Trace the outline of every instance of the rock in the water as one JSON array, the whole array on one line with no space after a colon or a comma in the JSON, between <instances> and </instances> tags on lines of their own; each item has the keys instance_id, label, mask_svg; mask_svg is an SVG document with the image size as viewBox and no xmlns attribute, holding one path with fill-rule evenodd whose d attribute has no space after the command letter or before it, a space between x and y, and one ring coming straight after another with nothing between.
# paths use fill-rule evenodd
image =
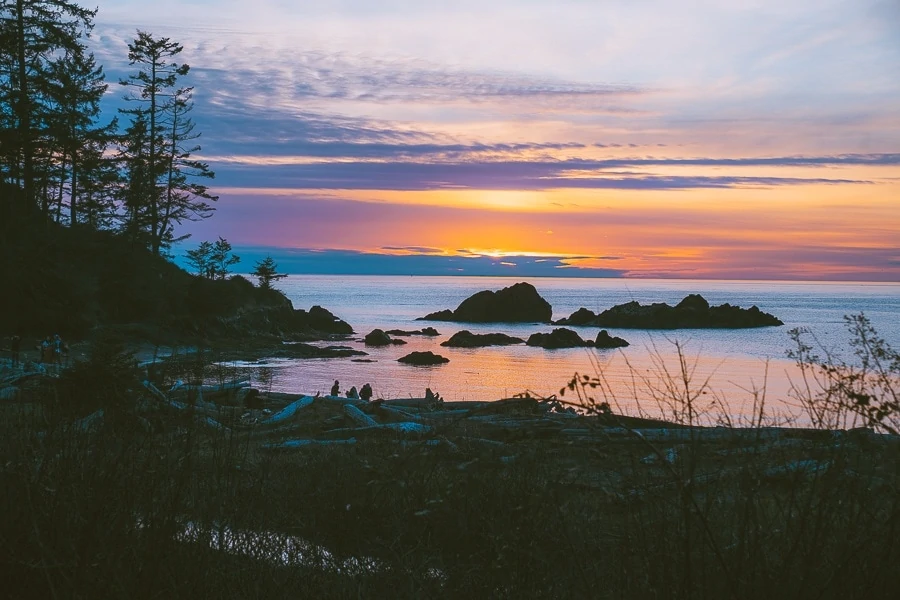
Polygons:
<instances>
[{"instance_id":1,"label":"rock in the water","mask_svg":"<svg viewBox=\"0 0 900 600\"><path fill-rule=\"evenodd\" d=\"M449 362L449 359L429 351L422 352L416 351L397 359L397 361L402 363L420 366L441 364Z\"/></svg>"},{"instance_id":2,"label":"rock in the water","mask_svg":"<svg viewBox=\"0 0 900 600\"><path fill-rule=\"evenodd\" d=\"M455 311L445 310L427 315L421 320L433 320L471 322L550 322L552 315L552 306L541 297L532 285L522 282L496 292L488 290L479 292L463 301Z\"/></svg>"},{"instance_id":3,"label":"rock in the water","mask_svg":"<svg viewBox=\"0 0 900 600\"><path fill-rule=\"evenodd\" d=\"M470 348L500 345L509 345L523 343L523 339L501 333L478 334L474 334L467 330L463 330L455 334L440 345L447 347L457 347Z\"/></svg>"},{"instance_id":4,"label":"rock in the water","mask_svg":"<svg viewBox=\"0 0 900 600\"><path fill-rule=\"evenodd\" d=\"M631 344L622 338L612 336L605 330L601 330L598 334L594 343L595 348L613 348L626 347Z\"/></svg>"},{"instance_id":5,"label":"rock in the water","mask_svg":"<svg viewBox=\"0 0 900 600\"><path fill-rule=\"evenodd\" d=\"M364 337L364 341L367 346L376 346L399 345L407 344L405 341L392 339L386 332L380 329L375 329Z\"/></svg>"},{"instance_id":6,"label":"rock in the water","mask_svg":"<svg viewBox=\"0 0 900 600\"><path fill-rule=\"evenodd\" d=\"M386 333L392 336L398 336L405 337L417 335L433 337L434 336L439 336L440 334L434 327L426 327L425 328L410 331L397 329L389 330Z\"/></svg>"},{"instance_id":7,"label":"rock in the water","mask_svg":"<svg viewBox=\"0 0 900 600\"><path fill-rule=\"evenodd\" d=\"M367 353L358 350L354 350L346 347L338 347L334 346L322 347L304 343L291 343L289 344L284 344L276 351L272 353L272 356L282 358L336 358L354 356L363 356Z\"/></svg>"},{"instance_id":8,"label":"rock in the water","mask_svg":"<svg viewBox=\"0 0 900 600\"><path fill-rule=\"evenodd\" d=\"M593 344L589 341L583 340L576 332L569 329L562 328L558 328L549 333L536 333L531 335L526 343L530 346L536 346L548 349L552 349L591 346Z\"/></svg>"},{"instance_id":9,"label":"rock in the water","mask_svg":"<svg viewBox=\"0 0 900 600\"><path fill-rule=\"evenodd\" d=\"M559 324L640 329L720 328L749 328L784 325L781 320L768 313L762 312L755 306L745 309L727 304L712 307L700 294L690 294L674 307L664 303L656 303L644 306L635 301L615 306L597 315L586 309L580 309L567 318L556 322Z\"/></svg>"},{"instance_id":10,"label":"rock in the water","mask_svg":"<svg viewBox=\"0 0 900 600\"><path fill-rule=\"evenodd\" d=\"M569 317L561 319L555 322L555 324L562 325L580 326L589 325L597 316L594 312L584 308L580 308L571 315Z\"/></svg>"},{"instance_id":11,"label":"rock in the water","mask_svg":"<svg viewBox=\"0 0 900 600\"><path fill-rule=\"evenodd\" d=\"M297 318L304 322L305 325L317 331L328 333L345 334L349 334L353 333L352 327L321 306L312 306L309 311L298 310L294 311Z\"/></svg>"}]
</instances>

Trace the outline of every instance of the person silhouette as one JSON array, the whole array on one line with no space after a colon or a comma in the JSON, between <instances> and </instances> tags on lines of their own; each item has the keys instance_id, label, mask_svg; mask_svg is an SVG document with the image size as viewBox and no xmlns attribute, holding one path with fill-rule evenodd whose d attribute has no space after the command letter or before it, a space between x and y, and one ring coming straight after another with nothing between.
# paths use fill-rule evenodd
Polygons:
<instances>
[{"instance_id":1,"label":"person silhouette","mask_svg":"<svg viewBox=\"0 0 900 600\"><path fill-rule=\"evenodd\" d=\"M331 389L330 395L336 397L340 395L340 390L339 381L337 380L336 379Z\"/></svg>"},{"instance_id":2,"label":"person silhouette","mask_svg":"<svg viewBox=\"0 0 900 600\"><path fill-rule=\"evenodd\" d=\"M360 397L362 400L369 401L373 395L373 391L371 386L369 383L365 383L360 390Z\"/></svg>"}]
</instances>

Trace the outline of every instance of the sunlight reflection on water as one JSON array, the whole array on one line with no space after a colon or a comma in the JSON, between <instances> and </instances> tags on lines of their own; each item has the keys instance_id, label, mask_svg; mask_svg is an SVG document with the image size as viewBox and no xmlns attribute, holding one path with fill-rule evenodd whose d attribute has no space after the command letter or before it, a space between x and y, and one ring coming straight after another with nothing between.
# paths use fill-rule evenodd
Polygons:
<instances>
[{"instance_id":1,"label":"sunlight reflection on water","mask_svg":"<svg viewBox=\"0 0 900 600\"><path fill-rule=\"evenodd\" d=\"M553 306L556 320L583 306L596 312L627 301L678 303L686 294L700 292L712 305L727 302L747 307L754 304L784 320L786 326L755 329L655 331L610 329L610 334L624 337L632 346L619 350L566 349L546 350L522 345L468 349L440 347L440 343L464 328L477 333L501 332L526 339L532 332L552 330L553 326L536 324L469 324L415 321L416 317L445 308L454 308L467 296L484 289L500 289L517 281L509 278L450 277L290 276L279 284L298 309L320 304L350 323L357 333L346 345L366 351L373 362L354 362L349 359L271 360L255 366L271 367L275 372L266 385L273 391L314 393L327 391L335 379L341 380L342 390L370 382L377 398L420 397L428 386L449 400L491 400L527 391L543 396L558 394L575 373L603 376L623 412L636 415L642 410L658 414L658 406L645 388L661 386L665 373L679 372L676 341L682 345L697 386L709 378L710 393L702 399L727 399L726 413L736 419L746 418L753 410L752 388L766 387L768 403L784 416L800 414L788 401L789 375L797 370L785 355L791 344L787 333L793 327L808 327L829 347L847 346L843 315L864 311L887 341L896 347L900 332L900 284L867 284L595 279L534 279L530 281ZM442 334L436 338L413 336L403 338L408 345L373 348L363 346L362 337L374 328L414 330L431 324ZM414 350L430 350L451 359L449 364L431 367L414 367L396 363L396 359ZM583 338L594 339L599 327L575 327Z\"/></svg>"}]
</instances>

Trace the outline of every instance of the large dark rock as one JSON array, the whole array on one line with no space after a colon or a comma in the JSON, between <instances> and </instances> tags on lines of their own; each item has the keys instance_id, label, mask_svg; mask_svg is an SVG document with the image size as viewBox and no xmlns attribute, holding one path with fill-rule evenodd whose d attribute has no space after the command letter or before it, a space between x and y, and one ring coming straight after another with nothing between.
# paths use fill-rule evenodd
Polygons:
<instances>
[{"instance_id":1,"label":"large dark rock","mask_svg":"<svg viewBox=\"0 0 900 600\"><path fill-rule=\"evenodd\" d=\"M584 308L580 308L571 315L569 317L561 319L555 322L555 324L563 325L580 326L589 325L597 316L594 312Z\"/></svg>"},{"instance_id":2,"label":"large dark rock","mask_svg":"<svg viewBox=\"0 0 900 600\"><path fill-rule=\"evenodd\" d=\"M341 346L335 346L321 347L304 343L291 343L284 345L271 354L272 357L301 359L314 358L336 358L356 356L366 356L365 352Z\"/></svg>"},{"instance_id":3,"label":"large dark rock","mask_svg":"<svg viewBox=\"0 0 900 600\"><path fill-rule=\"evenodd\" d=\"M376 346L399 345L407 344L405 341L392 339L386 332L380 329L375 329L365 336L364 341L367 346Z\"/></svg>"},{"instance_id":4,"label":"large dark rock","mask_svg":"<svg viewBox=\"0 0 900 600\"><path fill-rule=\"evenodd\" d=\"M311 328L315 330L328 333L347 334L353 333L352 327L321 306L315 305L308 312L308 321Z\"/></svg>"},{"instance_id":5,"label":"large dark rock","mask_svg":"<svg viewBox=\"0 0 900 600\"><path fill-rule=\"evenodd\" d=\"M389 330L386 333L392 336L398 336L405 337L418 335L432 337L441 335L434 327L426 327L418 330L401 330L397 329Z\"/></svg>"},{"instance_id":6,"label":"large dark rock","mask_svg":"<svg viewBox=\"0 0 900 600\"><path fill-rule=\"evenodd\" d=\"M531 335L525 344L532 346L536 346L548 349L552 349L578 347L590 346L594 343L582 339L576 332L569 329L562 328L558 328L549 333L536 333Z\"/></svg>"},{"instance_id":7,"label":"large dark rock","mask_svg":"<svg viewBox=\"0 0 900 600\"><path fill-rule=\"evenodd\" d=\"M594 347L604 349L626 347L631 344L622 338L612 336L605 330L601 330L598 334L594 343Z\"/></svg>"},{"instance_id":8,"label":"large dark rock","mask_svg":"<svg viewBox=\"0 0 900 600\"><path fill-rule=\"evenodd\" d=\"M504 345L510 345L524 343L523 339L501 333L474 334L467 330L463 330L458 332L441 344L441 346L450 347L458 347L469 348Z\"/></svg>"},{"instance_id":9,"label":"large dark rock","mask_svg":"<svg viewBox=\"0 0 900 600\"><path fill-rule=\"evenodd\" d=\"M419 366L424 366L441 364L449 362L449 359L429 351L422 352L416 351L397 359L398 362Z\"/></svg>"},{"instance_id":10,"label":"large dark rock","mask_svg":"<svg viewBox=\"0 0 900 600\"><path fill-rule=\"evenodd\" d=\"M482 323L491 322L550 322L552 315L552 306L541 297L532 285L522 282L496 292L488 290L479 292L463 301L455 311L444 310L424 316L421 320L433 320Z\"/></svg>"},{"instance_id":11,"label":"large dark rock","mask_svg":"<svg viewBox=\"0 0 900 600\"><path fill-rule=\"evenodd\" d=\"M597 315L586 309L580 309L567 318L557 321L558 324L640 329L722 328L751 328L784 325L781 320L768 313L762 312L755 306L745 309L727 304L712 307L700 294L690 294L674 307L664 303L642 305L635 301L615 306Z\"/></svg>"}]
</instances>

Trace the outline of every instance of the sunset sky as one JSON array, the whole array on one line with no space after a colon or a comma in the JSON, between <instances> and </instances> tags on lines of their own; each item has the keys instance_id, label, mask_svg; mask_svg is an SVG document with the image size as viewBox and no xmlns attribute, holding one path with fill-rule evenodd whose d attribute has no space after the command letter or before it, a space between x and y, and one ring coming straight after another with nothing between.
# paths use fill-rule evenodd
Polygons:
<instances>
[{"instance_id":1,"label":"sunset sky","mask_svg":"<svg viewBox=\"0 0 900 600\"><path fill-rule=\"evenodd\" d=\"M320 2L277 0L100 0L92 46L112 83L129 71L126 45L138 28L184 43L183 60L190 64L202 153L217 174L213 191L220 196L215 217L186 227L193 241L228 237L246 262L270 252L284 269L294 272L539 275L900 281L900 3L896 0L738 0L723 2L640 0L332 0ZM110 111L121 104L122 87L112 84L106 103Z\"/></svg>"}]
</instances>

